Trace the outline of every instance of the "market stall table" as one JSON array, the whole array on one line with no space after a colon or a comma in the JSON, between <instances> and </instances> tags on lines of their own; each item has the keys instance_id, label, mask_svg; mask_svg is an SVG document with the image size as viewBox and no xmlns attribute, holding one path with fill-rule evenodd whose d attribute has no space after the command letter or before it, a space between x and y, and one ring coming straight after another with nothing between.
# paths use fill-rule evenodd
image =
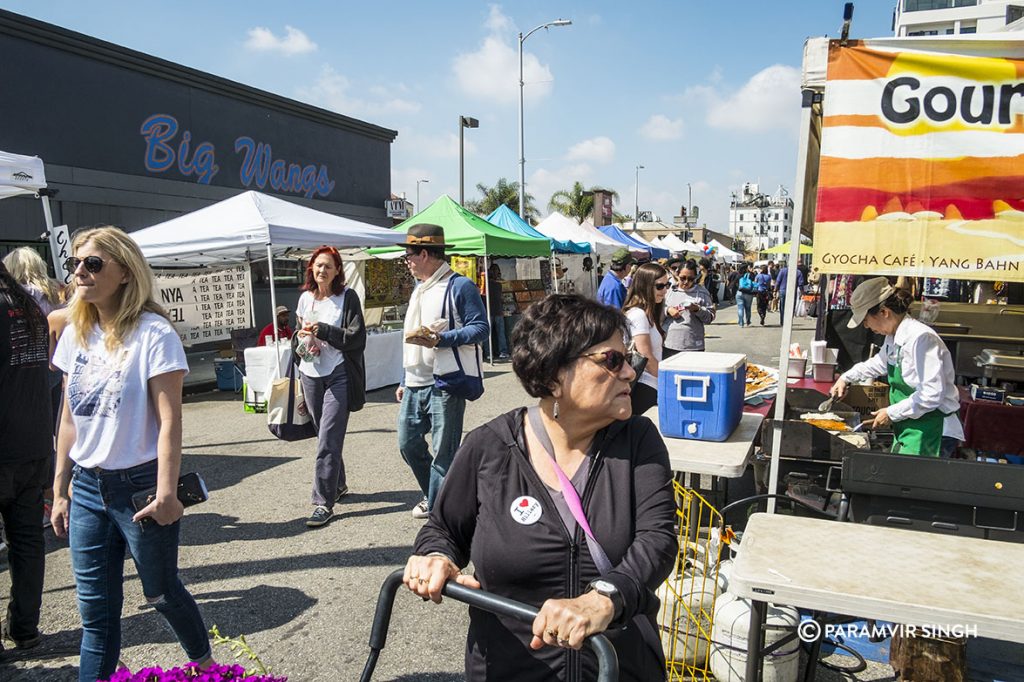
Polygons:
<instances>
[{"instance_id":1,"label":"market stall table","mask_svg":"<svg viewBox=\"0 0 1024 682\"><path fill-rule=\"evenodd\" d=\"M387 386L399 384L403 378L404 370L402 360L403 331L394 331L368 335L364 357L366 372L366 390L370 391Z\"/></svg>"},{"instance_id":2,"label":"market stall table","mask_svg":"<svg viewBox=\"0 0 1024 682\"><path fill-rule=\"evenodd\" d=\"M726 478L738 478L742 476L753 453L755 438L760 428L763 418L761 414L744 413L739 424L727 440L720 442L663 437L668 451L670 467L677 472ZM643 415L650 418L657 427L659 423L658 407L654 406Z\"/></svg>"},{"instance_id":3,"label":"market stall table","mask_svg":"<svg viewBox=\"0 0 1024 682\"><path fill-rule=\"evenodd\" d=\"M976 627L978 636L1024 643L1024 624L1017 599L1007 597L1024 594L1024 573L1006 568L1024 565L1024 544L774 514L757 513L748 520L730 578L728 592L752 601L745 680L759 680L767 602L905 624ZM993 589L993 576L998 576L998 589Z\"/></svg>"},{"instance_id":4,"label":"market stall table","mask_svg":"<svg viewBox=\"0 0 1024 682\"><path fill-rule=\"evenodd\" d=\"M960 418L963 425L965 437L965 446L978 451L999 454L1024 455L1024 407L1011 406L989 401L971 399L969 389L960 386Z\"/></svg>"}]
</instances>

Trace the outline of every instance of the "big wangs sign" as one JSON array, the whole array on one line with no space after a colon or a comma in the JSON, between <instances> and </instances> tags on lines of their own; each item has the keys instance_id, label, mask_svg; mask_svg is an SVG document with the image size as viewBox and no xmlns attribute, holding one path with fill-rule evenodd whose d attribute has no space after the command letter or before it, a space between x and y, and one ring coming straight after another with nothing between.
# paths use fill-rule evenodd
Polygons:
<instances>
[{"instance_id":1,"label":"big wangs sign","mask_svg":"<svg viewBox=\"0 0 1024 682\"><path fill-rule=\"evenodd\" d=\"M987 280L1024 281L1024 60L997 56L985 57L874 49L859 43L844 48L831 44L824 104L814 244L814 264L825 273L898 274Z\"/></svg>"}]
</instances>

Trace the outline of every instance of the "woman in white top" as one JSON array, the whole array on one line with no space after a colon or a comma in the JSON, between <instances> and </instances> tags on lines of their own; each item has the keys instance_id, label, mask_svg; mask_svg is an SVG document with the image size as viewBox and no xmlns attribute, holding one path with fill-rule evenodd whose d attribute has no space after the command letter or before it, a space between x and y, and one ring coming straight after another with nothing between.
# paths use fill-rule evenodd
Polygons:
<instances>
[{"instance_id":1,"label":"woman in white top","mask_svg":"<svg viewBox=\"0 0 1024 682\"><path fill-rule=\"evenodd\" d=\"M629 322L630 330L637 352L647 357L647 364L638 382L633 386L631 395L633 415L641 415L657 403L658 369L663 353L663 339L660 329L664 320L665 310L664 301L670 285L667 269L652 261L641 266L636 270L623 307L624 312Z\"/></svg>"},{"instance_id":2,"label":"woman in white top","mask_svg":"<svg viewBox=\"0 0 1024 682\"><path fill-rule=\"evenodd\" d=\"M852 316L847 326L854 328L862 323L870 330L886 337L881 349L873 358L856 365L839 377L830 392L841 399L846 392L849 384L886 375L889 385L889 406L873 413L873 428L892 426L895 436L893 452L901 454L950 457L965 435L957 414L959 409L959 393L955 383L955 369L948 349L934 330L907 315L912 299L908 291L891 286L885 277L877 277L863 282L854 290L851 300Z\"/></svg>"},{"instance_id":3,"label":"woman in white top","mask_svg":"<svg viewBox=\"0 0 1024 682\"><path fill-rule=\"evenodd\" d=\"M26 288L40 306L44 315L48 315L51 311L63 307L60 298L60 285L49 276L45 262L36 250L26 246L16 249L4 257L3 261L8 271L20 284Z\"/></svg>"},{"instance_id":4,"label":"woman in white top","mask_svg":"<svg viewBox=\"0 0 1024 682\"><path fill-rule=\"evenodd\" d=\"M314 251L307 267L304 288L296 309L298 331L293 338L294 357L299 360L300 380L306 405L318 434L312 502L315 508L306 523L308 527L320 527L332 520L334 503L348 492L345 468L342 454L350 411L360 410L365 399L365 377L363 358L366 340L365 325L358 296L346 286L341 257L335 247L323 246Z\"/></svg>"},{"instance_id":5,"label":"woman in white top","mask_svg":"<svg viewBox=\"0 0 1024 682\"><path fill-rule=\"evenodd\" d=\"M69 306L69 325L58 343L52 363L65 373L65 407L58 435L52 523L57 536L69 536L82 628L79 681L105 679L114 673L120 652L125 550L131 552L147 601L164 616L189 658L204 669L213 663L207 630L196 604L178 577L179 522L184 509L176 494L181 460L181 412L183 380L188 368L181 340L153 297L153 276L136 243L118 228L104 227L81 232L74 240L66 268L74 274L76 293ZM135 494L156 489L152 501L137 512L131 501Z\"/></svg>"}]
</instances>

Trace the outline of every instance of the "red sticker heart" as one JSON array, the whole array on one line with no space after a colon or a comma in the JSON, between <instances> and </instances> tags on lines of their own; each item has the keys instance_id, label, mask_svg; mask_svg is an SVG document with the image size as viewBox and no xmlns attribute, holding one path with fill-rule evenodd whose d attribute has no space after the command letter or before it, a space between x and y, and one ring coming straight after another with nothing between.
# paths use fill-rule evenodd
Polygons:
<instances>
[{"instance_id":1,"label":"red sticker heart","mask_svg":"<svg viewBox=\"0 0 1024 682\"><path fill-rule=\"evenodd\" d=\"M527 499L523 499L520 503L519 506L521 507L525 507L529 506L529 502Z\"/></svg>"}]
</instances>

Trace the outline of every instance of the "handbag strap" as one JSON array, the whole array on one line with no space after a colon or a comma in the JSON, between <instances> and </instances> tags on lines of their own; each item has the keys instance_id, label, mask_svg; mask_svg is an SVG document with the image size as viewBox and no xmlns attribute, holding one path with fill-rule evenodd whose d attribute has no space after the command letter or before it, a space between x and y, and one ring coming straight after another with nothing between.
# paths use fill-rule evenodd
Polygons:
<instances>
[{"instance_id":1,"label":"handbag strap","mask_svg":"<svg viewBox=\"0 0 1024 682\"><path fill-rule=\"evenodd\" d=\"M296 364L293 362L289 362L286 372L286 376L288 380L288 399L286 417L289 423L292 421L295 409L295 383L296 379L295 374L295 370Z\"/></svg>"},{"instance_id":2,"label":"handbag strap","mask_svg":"<svg viewBox=\"0 0 1024 682\"><path fill-rule=\"evenodd\" d=\"M556 474L559 480L563 497L569 510L585 534L588 548L600 574L604 575L612 570L612 564L603 548L594 536L582 507L581 501L575 488L555 459L553 452L553 445L541 419L539 408L535 406L528 408L528 417L533 430L550 459Z\"/></svg>"}]
</instances>

